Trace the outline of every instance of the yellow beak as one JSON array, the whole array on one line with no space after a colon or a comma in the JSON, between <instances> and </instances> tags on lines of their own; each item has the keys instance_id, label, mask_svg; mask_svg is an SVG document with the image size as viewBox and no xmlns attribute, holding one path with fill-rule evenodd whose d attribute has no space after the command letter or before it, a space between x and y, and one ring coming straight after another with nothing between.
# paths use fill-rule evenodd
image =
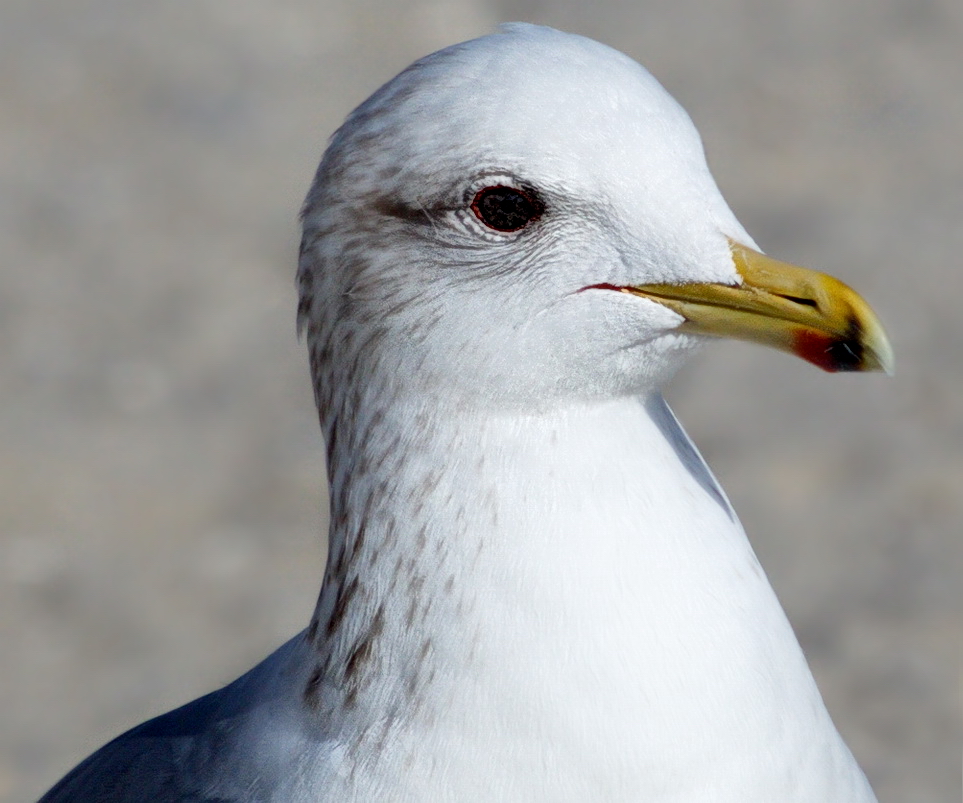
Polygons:
<instances>
[{"instance_id":1,"label":"yellow beak","mask_svg":"<svg viewBox=\"0 0 963 803\"><path fill-rule=\"evenodd\" d=\"M775 260L731 240L732 259L743 282L739 285L695 283L677 285L653 284L620 288L625 292L661 303L687 319L679 328L683 331L762 343L797 355L827 371L883 371L892 375L894 367L893 352L879 320L867 303L852 289L833 277Z\"/></svg>"}]
</instances>

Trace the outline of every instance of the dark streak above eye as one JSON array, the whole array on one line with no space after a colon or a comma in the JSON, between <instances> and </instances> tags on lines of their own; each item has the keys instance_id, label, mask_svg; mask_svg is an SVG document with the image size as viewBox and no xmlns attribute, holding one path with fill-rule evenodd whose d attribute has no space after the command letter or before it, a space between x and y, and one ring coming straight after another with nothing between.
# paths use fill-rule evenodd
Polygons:
<instances>
[{"instance_id":1,"label":"dark streak above eye","mask_svg":"<svg viewBox=\"0 0 963 803\"><path fill-rule=\"evenodd\" d=\"M432 225L434 213L446 210L419 205L413 206L397 198L380 197L375 200L373 207L380 214L413 223L424 225Z\"/></svg>"}]
</instances>

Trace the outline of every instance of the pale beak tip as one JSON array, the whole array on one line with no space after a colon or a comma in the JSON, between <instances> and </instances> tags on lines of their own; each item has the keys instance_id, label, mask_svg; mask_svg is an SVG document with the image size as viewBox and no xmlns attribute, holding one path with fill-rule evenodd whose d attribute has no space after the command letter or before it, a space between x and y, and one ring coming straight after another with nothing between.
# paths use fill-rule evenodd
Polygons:
<instances>
[{"instance_id":1,"label":"pale beak tip","mask_svg":"<svg viewBox=\"0 0 963 803\"><path fill-rule=\"evenodd\" d=\"M876 359L878 370L882 371L888 376L895 376L895 356L892 347L884 333L880 332L879 337L872 350Z\"/></svg>"},{"instance_id":2,"label":"pale beak tip","mask_svg":"<svg viewBox=\"0 0 963 803\"><path fill-rule=\"evenodd\" d=\"M895 372L895 357L893 349L882 325L877 317L867 306L861 320L862 328L862 345L866 358L865 371L880 371L889 376L893 376Z\"/></svg>"}]
</instances>

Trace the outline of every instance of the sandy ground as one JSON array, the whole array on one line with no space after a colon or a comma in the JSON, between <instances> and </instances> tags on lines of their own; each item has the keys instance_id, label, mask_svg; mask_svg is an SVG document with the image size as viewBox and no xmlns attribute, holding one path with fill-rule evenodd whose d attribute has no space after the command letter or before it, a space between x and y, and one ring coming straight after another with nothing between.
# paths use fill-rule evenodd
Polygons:
<instances>
[{"instance_id":1,"label":"sandy ground","mask_svg":"<svg viewBox=\"0 0 963 803\"><path fill-rule=\"evenodd\" d=\"M649 2L352 2L292 0L5 0L0 8L0 712L0 802L31 800L73 764L119 731L231 679L307 623L323 564L323 465L302 347L295 339L293 278L299 205L326 138L348 110L413 58L512 18L539 21L600 38L644 62L688 108L702 131L719 184L748 229L774 255L839 274L873 301L888 327L899 359L897 376L831 377L783 355L730 343L708 348L675 383L670 398L732 497L799 634L833 715L884 801L958 801L960 730L957 702L963 488L963 330L958 309L963 291L962 6L958 0L653 0Z\"/></svg>"}]
</instances>

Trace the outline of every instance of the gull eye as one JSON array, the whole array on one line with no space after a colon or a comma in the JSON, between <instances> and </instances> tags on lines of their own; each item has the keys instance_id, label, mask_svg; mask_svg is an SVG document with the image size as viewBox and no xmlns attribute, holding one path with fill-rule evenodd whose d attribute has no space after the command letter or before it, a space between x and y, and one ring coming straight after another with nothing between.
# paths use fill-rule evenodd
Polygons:
<instances>
[{"instance_id":1,"label":"gull eye","mask_svg":"<svg viewBox=\"0 0 963 803\"><path fill-rule=\"evenodd\" d=\"M503 232L511 232L519 230L540 217L544 210L544 206L533 190L525 190L502 185L497 185L484 188L477 192L470 207L475 216L489 228Z\"/></svg>"}]
</instances>

